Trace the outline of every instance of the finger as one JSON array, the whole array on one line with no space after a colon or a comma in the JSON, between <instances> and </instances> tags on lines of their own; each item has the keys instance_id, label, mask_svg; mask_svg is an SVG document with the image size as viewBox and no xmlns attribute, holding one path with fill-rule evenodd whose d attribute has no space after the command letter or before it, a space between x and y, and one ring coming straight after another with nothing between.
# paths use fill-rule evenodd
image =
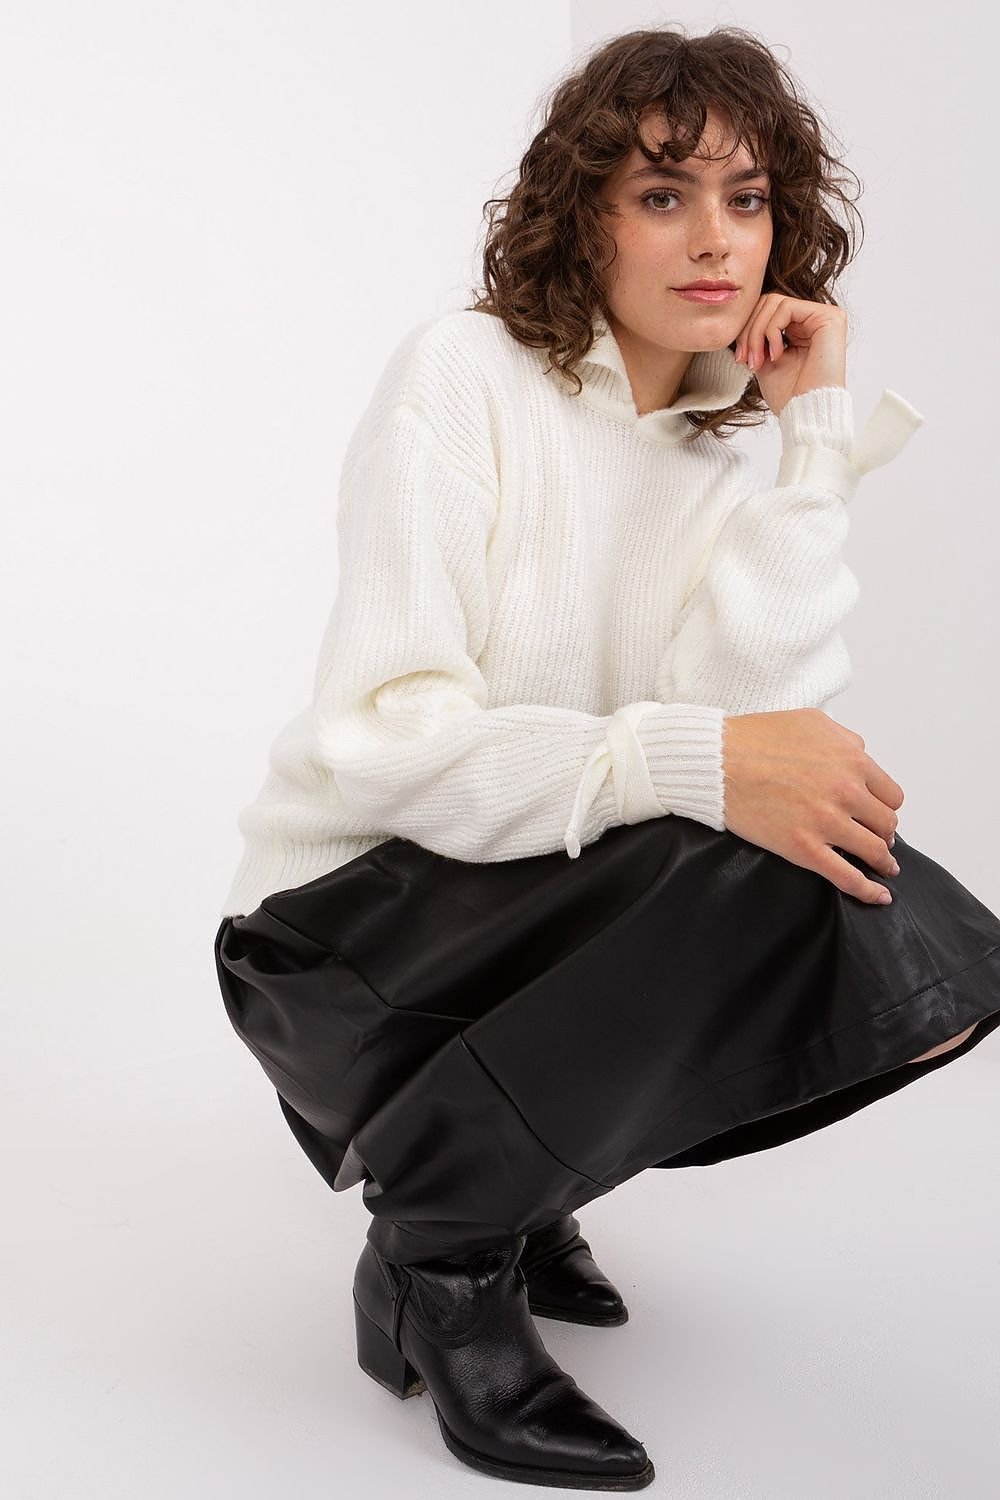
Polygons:
<instances>
[{"instance_id":1,"label":"finger","mask_svg":"<svg viewBox=\"0 0 1000 1500\"><path fill-rule=\"evenodd\" d=\"M767 326L764 332L767 350L772 362L776 362L784 352L786 347L784 338L785 330L782 317L776 316Z\"/></svg>"},{"instance_id":2,"label":"finger","mask_svg":"<svg viewBox=\"0 0 1000 1500\"><path fill-rule=\"evenodd\" d=\"M768 333L777 333L780 346L780 330L788 325L793 319L794 299L782 294L769 294L766 303L759 308L751 320L745 343L747 361L749 368L760 368L769 349L768 342Z\"/></svg>"},{"instance_id":3,"label":"finger","mask_svg":"<svg viewBox=\"0 0 1000 1500\"><path fill-rule=\"evenodd\" d=\"M895 780L870 756L866 756L865 781L868 790L890 809L897 812L904 802L904 792Z\"/></svg>"},{"instance_id":4,"label":"finger","mask_svg":"<svg viewBox=\"0 0 1000 1500\"><path fill-rule=\"evenodd\" d=\"M899 821L895 812L866 788L859 796L859 805L851 810L851 815L857 822L880 840L884 848L891 847Z\"/></svg>"},{"instance_id":5,"label":"finger","mask_svg":"<svg viewBox=\"0 0 1000 1500\"><path fill-rule=\"evenodd\" d=\"M773 314L773 306L776 300L784 300L781 294L769 293L761 298L737 339L735 352L738 359L747 359L751 349L758 349L760 328Z\"/></svg>"},{"instance_id":6,"label":"finger","mask_svg":"<svg viewBox=\"0 0 1000 1500\"><path fill-rule=\"evenodd\" d=\"M832 846L843 853L852 855L861 860L872 869L883 876L891 876L898 873L896 860L888 845L888 841L875 833L858 821L850 820L849 825Z\"/></svg>"},{"instance_id":7,"label":"finger","mask_svg":"<svg viewBox=\"0 0 1000 1500\"><path fill-rule=\"evenodd\" d=\"M796 300L783 295L775 304L770 316L758 327L759 345L758 364L762 364L768 356L774 363L785 350L784 337L786 330L794 327L796 320L795 310ZM803 340L808 345L809 339Z\"/></svg>"},{"instance_id":8,"label":"finger","mask_svg":"<svg viewBox=\"0 0 1000 1500\"><path fill-rule=\"evenodd\" d=\"M816 854L811 864L807 865L826 878L840 890L869 904L882 904L884 899L882 893L886 891L891 901L891 891L886 887L868 878L846 859L837 853L834 847L825 844Z\"/></svg>"},{"instance_id":9,"label":"finger","mask_svg":"<svg viewBox=\"0 0 1000 1500\"><path fill-rule=\"evenodd\" d=\"M808 347L822 326L816 322L827 310L827 306L781 294L768 294L774 299L758 310L751 321L747 344L748 363L751 368L759 368L769 356L773 362L789 346Z\"/></svg>"},{"instance_id":10,"label":"finger","mask_svg":"<svg viewBox=\"0 0 1000 1500\"><path fill-rule=\"evenodd\" d=\"M737 340L735 352L738 359L749 361L748 356L762 315L766 317L767 313L762 299L744 326Z\"/></svg>"}]
</instances>

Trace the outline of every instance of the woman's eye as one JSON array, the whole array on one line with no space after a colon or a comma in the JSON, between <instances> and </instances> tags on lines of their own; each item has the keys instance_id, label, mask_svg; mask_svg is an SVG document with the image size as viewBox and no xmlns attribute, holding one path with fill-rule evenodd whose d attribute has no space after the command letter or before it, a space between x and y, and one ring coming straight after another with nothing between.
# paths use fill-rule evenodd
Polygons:
<instances>
[{"instance_id":1,"label":"woman's eye","mask_svg":"<svg viewBox=\"0 0 1000 1500\"><path fill-rule=\"evenodd\" d=\"M734 202L741 200L755 202L757 206L749 210L741 210L742 213L752 216L762 211L765 206L771 201L765 193L757 191L750 191L736 195ZM651 200L658 198L674 198L680 196L676 191L667 189L653 190L643 195L642 202L650 204L652 212L660 214L667 213L668 209L653 208Z\"/></svg>"},{"instance_id":2,"label":"woman's eye","mask_svg":"<svg viewBox=\"0 0 1000 1500\"><path fill-rule=\"evenodd\" d=\"M739 198L753 202L756 201L758 207L758 211L766 205L770 200L768 196L762 192L752 191L737 195Z\"/></svg>"}]
</instances>

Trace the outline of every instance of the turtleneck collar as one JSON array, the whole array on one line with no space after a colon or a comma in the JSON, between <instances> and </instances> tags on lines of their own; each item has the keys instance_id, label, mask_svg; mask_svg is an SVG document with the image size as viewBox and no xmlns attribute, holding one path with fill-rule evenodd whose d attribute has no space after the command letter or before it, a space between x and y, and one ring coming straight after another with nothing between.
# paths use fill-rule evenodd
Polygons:
<instances>
[{"instance_id":1,"label":"turtleneck collar","mask_svg":"<svg viewBox=\"0 0 1000 1500\"><path fill-rule=\"evenodd\" d=\"M697 352L692 355L675 400L668 406L640 415L637 411L621 349L605 315L598 310L592 320L594 340L591 348L576 367L583 384L579 399L634 426L637 432L651 441L668 444L677 443L696 431L683 414L690 410L721 410L734 404L742 397L753 373L743 364L738 362L730 348Z\"/></svg>"}]
</instances>

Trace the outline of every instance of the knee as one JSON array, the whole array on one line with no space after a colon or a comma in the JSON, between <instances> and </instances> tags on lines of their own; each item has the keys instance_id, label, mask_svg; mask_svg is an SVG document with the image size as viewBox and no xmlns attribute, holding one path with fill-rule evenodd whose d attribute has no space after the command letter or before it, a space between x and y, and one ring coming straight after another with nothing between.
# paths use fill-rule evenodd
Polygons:
<instances>
[{"instance_id":1,"label":"knee","mask_svg":"<svg viewBox=\"0 0 1000 1500\"><path fill-rule=\"evenodd\" d=\"M936 1047L910 1060L911 1063L917 1063L953 1049L961 1044L970 1037L975 1028L975 1024L960 1034L948 1040Z\"/></svg>"}]
</instances>

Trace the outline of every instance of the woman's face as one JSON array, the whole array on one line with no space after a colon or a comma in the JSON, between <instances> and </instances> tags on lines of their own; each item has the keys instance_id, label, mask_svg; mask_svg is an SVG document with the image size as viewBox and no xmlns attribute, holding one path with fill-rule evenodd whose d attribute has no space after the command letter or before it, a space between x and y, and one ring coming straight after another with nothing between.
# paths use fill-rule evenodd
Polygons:
<instances>
[{"instance_id":1,"label":"woman's face","mask_svg":"<svg viewBox=\"0 0 1000 1500\"><path fill-rule=\"evenodd\" d=\"M618 207L620 217L608 217L605 223L617 246L617 257L605 273L605 297L611 323L633 378L637 402L670 404L692 353L720 349L735 341L760 298L773 237L768 174L756 172L751 157L743 145L732 159L707 162L691 157L675 166L669 159L654 167L636 146L605 183L602 198ZM699 302L678 295L676 288L697 279L730 279L739 290L729 301ZM732 147L723 119L710 108L699 150L719 156ZM669 132L661 116L650 115L640 126L644 141L651 148ZM737 181L735 174L752 173Z\"/></svg>"}]
</instances>

